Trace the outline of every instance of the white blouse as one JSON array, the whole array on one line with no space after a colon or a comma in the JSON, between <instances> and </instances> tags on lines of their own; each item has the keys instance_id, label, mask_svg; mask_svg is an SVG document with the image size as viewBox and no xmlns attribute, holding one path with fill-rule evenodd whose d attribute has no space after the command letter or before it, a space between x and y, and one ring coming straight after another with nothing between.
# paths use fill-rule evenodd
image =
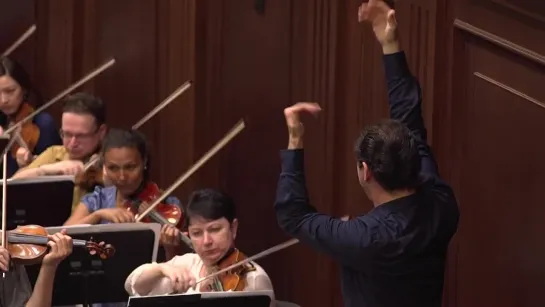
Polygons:
<instances>
[{"instance_id":1,"label":"white blouse","mask_svg":"<svg viewBox=\"0 0 545 307\"><path fill-rule=\"evenodd\" d=\"M132 296L165 295L173 292L173 288L170 279L163 277L152 289L149 293L137 293L134 287L135 283L143 272L152 266L156 265L156 263L148 263L140 266L133 271L126 280L125 285L126 291ZM259 265L254 262L251 262L256 269L245 274L246 282L246 286L243 291L257 291L266 290L273 291L272 283L268 275ZM166 263L171 265L175 268L183 268L189 270L194 276L196 281L200 278L200 273L203 268L204 264L200 257L194 253L188 253L181 256L176 256L167 262ZM198 293L200 288L198 284L195 290L191 288L185 293ZM271 297L271 306L274 306L274 297Z\"/></svg>"}]
</instances>

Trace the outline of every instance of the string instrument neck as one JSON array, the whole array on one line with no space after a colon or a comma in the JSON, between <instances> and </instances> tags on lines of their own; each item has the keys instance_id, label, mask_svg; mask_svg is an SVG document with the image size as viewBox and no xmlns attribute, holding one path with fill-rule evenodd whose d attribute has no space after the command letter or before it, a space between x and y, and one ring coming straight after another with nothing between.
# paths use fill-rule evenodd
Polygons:
<instances>
[{"instance_id":1,"label":"string instrument neck","mask_svg":"<svg viewBox=\"0 0 545 307\"><path fill-rule=\"evenodd\" d=\"M46 246L50 240L47 236L43 235L35 235L23 233L12 232L8 234L8 242L12 244L24 244L41 245ZM87 246L89 242L84 240L77 239L73 239L72 242L74 246L79 247L83 247Z\"/></svg>"}]
</instances>

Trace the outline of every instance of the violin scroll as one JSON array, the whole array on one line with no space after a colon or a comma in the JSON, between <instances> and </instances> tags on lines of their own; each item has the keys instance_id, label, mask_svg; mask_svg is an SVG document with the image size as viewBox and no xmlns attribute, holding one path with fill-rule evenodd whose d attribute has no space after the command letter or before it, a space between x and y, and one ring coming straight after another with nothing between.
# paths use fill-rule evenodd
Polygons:
<instances>
[{"instance_id":1,"label":"violin scroll","mask_svg":"<svg viewBox=\"0 0 545 307\"><path fill-rule=\"evenodd\" d=\"M97 243L91 238L90 240L86 242L86 248L89 252L90 255L97 255L102 259L107 259L111 257L115 254L115 249L111 244L107 244L103 241L99 243Z\"/></svg>"}]
</instances>

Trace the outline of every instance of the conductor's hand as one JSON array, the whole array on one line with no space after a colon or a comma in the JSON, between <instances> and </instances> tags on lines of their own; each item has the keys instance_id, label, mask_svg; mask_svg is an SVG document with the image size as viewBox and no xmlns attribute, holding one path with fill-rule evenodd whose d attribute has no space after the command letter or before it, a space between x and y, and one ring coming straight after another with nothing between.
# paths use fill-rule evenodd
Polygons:
<instances>
[{"instance_id":1,"label":"conductor's hand","mask_svg":"<svg viewBox=\"0 0 545 307\"><path fill-rule=\"evenodd\" d=\"M132 212L128 211L128 210L120 208L104 208L106 209L101 209L97 211L97 213L101 219L109 221L113 223L130 223L135 222L135 217Z\"/></svg>"},{"instance_id":2,"label":"conductor's hand","mask_svg":"<svg viewBox=\"0 0 545 307\"><path fill-rule=\"evenodd\" d=\"M298 139L303 137L304 133L304 127L300 119L300 113L308 113L316 116L321 110L321 107L317 103L305 102L299 102L285 109L284 112L290 138Z\"/></svg>"},{"instance_id":3,"label":"conductor's hand","mask_svg":"<svg viewBox=\"0 0 545 307\"><path fill-rule=\"evenodd\" d=\"M383 0L370 0L366 3L364 3L359 7L358 14L358 22L367 22L371 24L377 40L383 45L397 42L397 23L394 10L389 7Z\"/></svg>"},{"instance_id":4,"label":"conductor's hand","mask_svg":"<svg viewBox=\"0 0 545 307\"><path fill-rule=\"evenodd\" d=\"M181 241L180 237L181 233L179 229L169 224L164 224L166 225L163 225L161 230L160 241L162 245L166 248L171 247L175 247L180 246Z\"/></svg>"},{"instance_id":5,"label":"conductor's hand","mask_svg":"<svg viewBox=\"0 0 545 307\"><path fill-rule=\"evenodd\" d=\"M0 270L4 272L7 272L9 267L10 256L9 251L5 248L0 246Z\"/></svg>"},{"instance_id":6,"label":"conductor's hand","mask_svg":"<svg viewBox=\"0 0 545 307\"><path fill-rule=\"evenodd\" d=\"M183 293L187 292L190 287L194 289L196 284L196 280L193 274L188 270L186 268L178 267L165 263L161 264L161 271L164 277L168 278L170 280L172 287L174 293Z\"/></svg>"},{"instance_id":7,"label":"conductor's hand","mask_svg":"<svg viewBox=\"0 0 545 307\"><path fill-rule=\"evenodd\" d=\"M64 228L61 232L53 234L48 236L49 240L48 245L50 249L49 253L44 256L43 263L42 265L52 266L56 267L63 260L72 253L73 243L71 237L66 235L66 231Z\"/></svg>"}]
</instances>

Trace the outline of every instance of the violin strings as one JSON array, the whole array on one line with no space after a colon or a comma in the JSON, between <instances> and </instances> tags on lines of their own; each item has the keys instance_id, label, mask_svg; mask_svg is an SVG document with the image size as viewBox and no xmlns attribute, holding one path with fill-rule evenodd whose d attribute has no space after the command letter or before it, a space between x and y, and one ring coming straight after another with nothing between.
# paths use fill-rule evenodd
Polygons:
<instances>
[{"instance_id":1,"label":"violin strings","mask_svg":"<svg viewBox=\"0 0 545 307\"><path fill-rule=\"evenodd\" d=\"M292 239L280 244L272 247L268 249L236 263L223 269L208 275L196 281L195 285L196 285L210 278L212 278L229 271L237 267L258 259L286 248L290 246L298 243L300 241L297 239Z\"/></svg>"},{"instance_id":2,"label":"violin strings","mask_svg":"<svg viewBox=\"0 0 545 307\"><path fill-rule=\"evenodd\" d=\"M14 232L9 234L11 235L10 236L17 238L33 238L40 239L47 238L47 236L45 235L40 235L21 233ZM75 245L85 245L89 242L85 240L75 239L73 241L74 246Z\"/></svg>"}]
</instances>

